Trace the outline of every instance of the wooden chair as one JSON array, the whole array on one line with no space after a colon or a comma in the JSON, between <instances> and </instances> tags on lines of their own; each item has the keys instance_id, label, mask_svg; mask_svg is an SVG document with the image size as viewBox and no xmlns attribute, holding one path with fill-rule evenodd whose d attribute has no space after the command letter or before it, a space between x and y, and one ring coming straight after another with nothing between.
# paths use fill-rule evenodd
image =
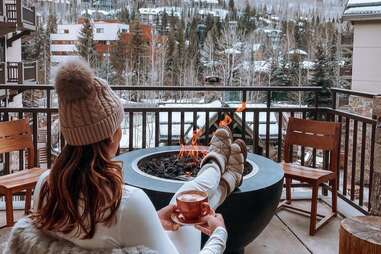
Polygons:
<instances>
[{"instance_id":1,"label":"wooden chair","mask_svg":"<svg viewBox=\"0 0 381 254\"><path fill-rule=\"evenodd\" d=\"M32 133L27 119L5 122L0 122L0 153L2 154L14 151L27 150L27 157L28 169L2 176L0 176L0 195L5 195L6 211L6 219L7 223L6 226L11 226L14 224L13 209L13 194L16 193L25 192L25 213L28 214L31 207L31 201L32 191L36 184L39 177L45 170L38 168L32 168L34 165L34 150L32 138Z\"/></svg>"},{"instance_id":2,"label":"wooden chair","mask_svg":"<svg viewBox=\"0 0 381 254\"><path fill-rule=\"evenodd\" d=\"M337 215L337 179L336 174L338 166L339 146L339 138L341 134L341 125L337 123L321 121L306 120L294 118L290 118L285 139L284 150L284 162L281 164L285 173L286 189L286 200L280 204L279 208L286 208L296 212L310 215L310 235L313 235L333 217ZM296 145L324 150L329 152L329 170L318 169L297 165L292 162L292 145ZM292 180L297 180L311 185L312 189L311 210L307 211L300 208L295 207L291 205L291 186ZM326 216L321 215L317 213L318 193L319 185L325 182L329 182L332 188L332 213ZM317 217L321 218L317 226Z\"/></svg>"}]
</instances>

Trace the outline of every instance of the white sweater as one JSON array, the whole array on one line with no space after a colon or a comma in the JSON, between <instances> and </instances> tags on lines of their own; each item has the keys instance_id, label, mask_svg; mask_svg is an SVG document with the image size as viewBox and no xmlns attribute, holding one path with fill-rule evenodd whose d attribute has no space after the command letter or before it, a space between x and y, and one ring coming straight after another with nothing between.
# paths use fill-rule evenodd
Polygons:
<instances>
[{"instance_id":1,"label":"white sweater","mask_svg":"<svg viewBox=\"0 0 381 254\"><path fill-rule=\"evenodd\" d=\"M222 254L225 248L227 239L227 233L224 228L219 227L215 230L210 238L201 251L195 251L200 249L200 236L197 243L193 242L193 246L176 246L162 226L156 210L147 195L140 189L124 185L121 203L116 214L117 222L109 227L99 224L96 227L96 231L94 235L91 239L80 239L70 234L58 234L58 236L68 240L81 247L91 249L125 247L143 245L149 248L157 251L161 254L180 254L189 253L212 254ZM39 194L42 184L45 182L49 172L45 172L40 178L36 186L33 205L35 210L38 206ZM177 232L171 232L170 235L176 237ZM184 244L189 245L189 243Z\"/></svg>"}]
</instances>

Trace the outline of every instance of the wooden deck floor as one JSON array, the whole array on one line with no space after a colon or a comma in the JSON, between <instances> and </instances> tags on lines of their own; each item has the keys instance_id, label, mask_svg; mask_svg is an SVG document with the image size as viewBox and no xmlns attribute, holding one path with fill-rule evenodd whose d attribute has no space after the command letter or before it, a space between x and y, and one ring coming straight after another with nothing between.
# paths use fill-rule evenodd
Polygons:
<instances>
[{"instance_id":1,"label":"wooden deck floor","mask_svg":"<svg viewBox=\"0 0 381 254\"><path fill-rule=\"evenodd\" d=\"M311 253L318 254L338 254L338 235L339 225L341 218L339 217L335 218L312 237L309 236L309 218L283 210L278 213L259 237L245 249L245 254L307 254ZM1 245L7 240L10 229L9 228L0 229L0 252L2 252ZM320 202L319 205L319 213L325 214L330 210L328 206ZM309 207L310 202L306 201L297 201L294 203L301 207L305 208ZM5 213L0 211L0 225L5 225ZM23 211L15 211L15 219L20 219L23 215Z\"/></svg>"}]
</instances>

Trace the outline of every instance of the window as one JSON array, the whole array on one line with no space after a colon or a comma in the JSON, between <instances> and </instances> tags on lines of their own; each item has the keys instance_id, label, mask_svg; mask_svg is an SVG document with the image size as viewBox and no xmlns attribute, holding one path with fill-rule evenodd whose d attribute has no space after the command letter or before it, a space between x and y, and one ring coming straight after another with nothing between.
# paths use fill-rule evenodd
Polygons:
<instances>
[{"instance_id":1,"label":"window","mask_svg":"<svg viewBox=\"0 0 381 254\"><path fill-rule=\"evenodd\" d=\"M96 33L104 33L104 28L96 28Z\"/></svg>"},{"instance_id":2,"label":"window","mask_svg":"<svg viewBox=\"0 0 381 254\"><path fill-rule=\"evenodd\" d=\"M64 29L64 33L67 34L69 33L69 29Z\"/></svg>"},{"instance_id":3,"label":"window","mask_svg":"<svg viewBox=\"0 0 381 254\"><path fill-rule=\"evenodd\" d=\"M122 32L125 33L127 32L127 29L122 29Z\"/></svg>"}]
</instances>

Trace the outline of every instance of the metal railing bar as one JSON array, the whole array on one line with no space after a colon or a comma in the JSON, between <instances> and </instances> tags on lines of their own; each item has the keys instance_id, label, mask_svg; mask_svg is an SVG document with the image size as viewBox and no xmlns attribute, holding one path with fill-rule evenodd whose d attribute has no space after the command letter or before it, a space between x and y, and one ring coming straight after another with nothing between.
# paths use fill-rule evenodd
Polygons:
<instances>
[{"instance_id":1,"label":"metal railing bar","mask_svg":"<svg viewBox=\"0 0 381 254\"><path fill-rule=\"evenodd\" d=\"M364 182L365 164L365 154L367 134L366 135L367 128L367 124L364 122L362 122L362 133L361 137L362 139L361 146L360 165L360 186L359 201L359 205L361 206L363 205L364 187Z\"/></svg>"},{"instance_id":2,"label":"metal railing bar","mask_svg":"<svg viewBox=\"0 0 381 254\"><path fill-rule=\"evenodd\" d=\"M356 165L357 147L357 139L358 125L358 121L356 120L354 120L353 134L353 138L352 155L352 166L351 185L351 200L354 200L355 196L355 183L356 169Z\"/></svg>"}]
</instances>

